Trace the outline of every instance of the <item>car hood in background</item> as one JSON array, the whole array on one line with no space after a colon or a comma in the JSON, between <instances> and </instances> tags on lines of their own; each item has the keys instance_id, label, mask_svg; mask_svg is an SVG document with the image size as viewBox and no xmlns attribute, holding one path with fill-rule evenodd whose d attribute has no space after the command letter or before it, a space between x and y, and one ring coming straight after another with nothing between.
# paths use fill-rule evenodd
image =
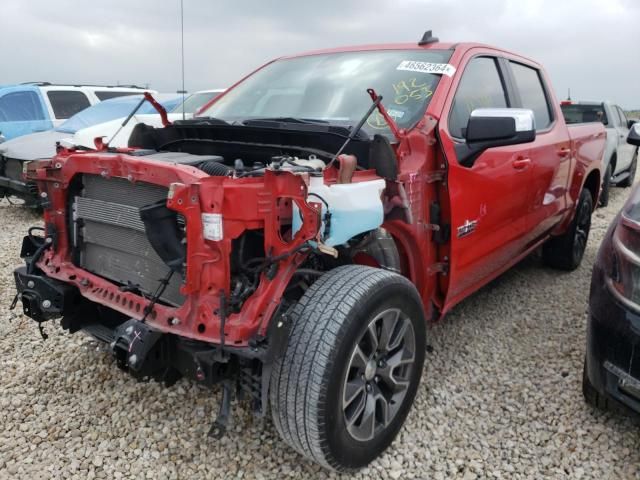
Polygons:
<instances>
[{"instance_id":1,"label":"car hood in background","mask_svg":"<svg viewBox=\"0 0 640 480\"><path fill-rule=\"evenodd\" d=\"M76 145L93 149L95 146L94 140L98 137L103 137L105 142L111 140L108 144L112 147L127 147L129 139L134 128L139 122L157 128L163 127L161 118L159 114L140 114L132 117L125 127L118 131L125 119L121 118L82 129L76 132L71 141ZM169 113L168 118L170 121L181 120L183 117L181 113ZM189 119L192 115L186 114L185 118ZM116 136L112 139L113 135L118 132Z\"/></svg>"},{"instance_id":2,"label":"car hood in background","mask_svg":"<svg viewBox=\"0 0 640 480\"><path fill-rule=\"evenodd\" d=\"M29 161L39 159L45 159L53 157L56 153L56 142L69 137L69 133L60 132L53 130L43 131L19 137L0 143L0 154L8 158Z\"/></svg>"}]
</instances>

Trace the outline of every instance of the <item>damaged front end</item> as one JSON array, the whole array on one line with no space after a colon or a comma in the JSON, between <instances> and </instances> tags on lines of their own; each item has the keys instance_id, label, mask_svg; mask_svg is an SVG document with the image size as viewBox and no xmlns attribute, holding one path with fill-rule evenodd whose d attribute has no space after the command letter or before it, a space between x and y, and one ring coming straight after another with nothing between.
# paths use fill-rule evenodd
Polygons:
<instances>
[{"instance_id":1,"label":"damaged front end","mask_svg":"<svg viewBox=\"0 0 640 480\"><path fill-rule=\"evenodd\" d=\"M219 416L211 434L223 433L229 414L230 397L235 390L250 396L259 415L266 413L270 373L274 359L285 350L289 327L289 312L308 287L323 273L344 264L360 263L420 277L415 265L399 252L395 235L404 239L402 247L409 250L414 229L426 241L426 234L412 219L422 216L421 179L407 168L404 173L396 155L400 150L407 167L416 168L409 146L423 147L423 130L409 134L393 130L399 145L393 146L385 136L358 135L359 129L375 107L394 125L372 90L373 106L357 128L313 126L271 129L271 125L241 126L195 121L153 129L141 124L134 130L129 143L139 148L115 150L97 140L97 151L62 150L50 161L29 163L26 180L37 183L44 208L44 227L40 236L31 231L24 241L22 255L27 266L15 270L17 292L25 314L37 321L44 338L43 321L62 317L62 327L72 333L82 330L109 345L119 367L141 380L152 379L171 384L183 376L208 386L222 382L224 395Z\"/></svg>"},{"instance_id":2,"label":"damaged front end","mask_svg":"<svg viewBox=\"0 0 640 480\"><path fill-rule=\"evenodd\" d=\"M146 150L117 151L105 149L94 152L63 150L51 161L31 163L25 176L38 184L45 203L43 232L31 232L24 240L22 255L27 265L15 271L16 287L26 315L34 319L42 330L42 322L62 317L62 327L72 333L82 330L110 346L119 366L140 380L152 378L170 384L184 376L206 385L222 383L227 396L235 387L252 397L258 414L265 413L270 363L287 343L288 311L302 291L323 272L364 253L381 251L371 246L372 241L393 244L387 234L366 235L385 221L384 180L371 169L355 171L355 156L345 155L336 161L340 168L324 169L326 163L312 155L307 159L274 155L266 165L255 161L252 167L228 166L221 156ZM337 206L350 203L362 209L348 214ZM397 253L387 267L400 270Z\"/></svg>"},{"instance_id":3,"label":"damaged front end","mask_svg":"<svg viewBox=\"0 0 640 480\"><path fill-rule=\"evenodd\" d=\"M317 241L320 222L318 209L307 203L305 179L288 171L265 171L263 176L243 179L209 175L199 168L207 158L190 154L137 156L119 152L86 152L66 151L49 162L34 163L27 176L37 182L49 205L44 211L44 232L33 231L25 238L22 253L26 265L15 270L16 287L26 315L41 323L62 316L62 326L72 332L83 330L111 346L119 364L140 379L150 377L170 382L184 375L206 384L214 384L246 367L254 371L253 359L268 357L268 345L264 340L270 320L280 308L280 300L291 276L304 259L312 241ZM250 295L237 291L238 263L249 261L233 251L243 242L263 256L260 262L251 265L253 287ZM294 205L303 222L295 235L281 231L283 216L290 214Z\"/></svg>"}]
</instances>

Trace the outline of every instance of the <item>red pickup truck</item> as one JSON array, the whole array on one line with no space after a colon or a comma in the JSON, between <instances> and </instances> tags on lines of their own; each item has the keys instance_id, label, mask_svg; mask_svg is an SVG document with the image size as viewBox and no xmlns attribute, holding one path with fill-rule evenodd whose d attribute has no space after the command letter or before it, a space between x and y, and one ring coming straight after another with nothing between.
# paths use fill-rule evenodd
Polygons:
<instances>
[{"instance_id":1,"label":"red pickup truck","mask_svg":"<svg viewBox=\"0 0 640 480\"><path fill-rule=\"evenodd\" d=\"M283 58L266 64L236 84L194 118L157 128L136 125L127 149L113 149L96 140L96 151L62 150L50 161L28 163L26 178L37 183L44 212L45 230L31 229L21 248L26 265L15 270L16 287L25 313L39 323L62 316L62 326L72 332L82 330L109 344L121 367L139 378L153 378L170 384L183 375L205 385L222 384L221 410L210 431L216 437L224 432L234 391L250 399L259 416L269 411L283 440L307 458L339 471L361 468L381 453L399 432L417 393L425 357L427 322L439 319L457 303L541 246L547 264L571 271L581 262L601 182L601 160L605 139L604 127L597 123L567 127L543 68L537 62L503 50L477 44L443 43L427 34L419 43L346 48Z\"/></svg>"}]
</instances>

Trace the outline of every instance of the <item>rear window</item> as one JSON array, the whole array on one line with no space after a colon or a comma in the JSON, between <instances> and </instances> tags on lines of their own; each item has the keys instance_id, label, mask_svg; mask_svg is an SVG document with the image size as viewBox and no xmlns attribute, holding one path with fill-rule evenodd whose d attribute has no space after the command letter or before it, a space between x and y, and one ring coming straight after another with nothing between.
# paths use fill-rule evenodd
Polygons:
<instances>
[{"instance_id":1,"label":"rear window","mask_svg":"<svg viewBox=\"0 0 640 480\"><path fill-rule=\"evenodd\" d=\"M116 91L93 91L100 101L101 101L124 96L139 95L143 92L138 92Z\"/></svg>"},{"instance_id":2,"label":"rear window","mask_svg":"<svg viewBox=\"0 0 640 480\"><path fill-rule=\"evenodd\" d=\"M90 102L85 94L79 91L48 91L47 95L53 109L55 117L58 119L66 119L90 106Z\"/></svg>"},{"instance_id":3,"label":"rear window","mask_svg":"<svg viewBox=\"0 0 640 480\"><path fill-rule=\"evenodd\" d=\"M519 92L523 108L529 109L533 111L535 116L536 129L538 130L547 128L552 123L551 107L548 101L542 81L538 70L519 63L510 62L517 89Z\"/></svg>"},{"instance_id":4,"label":"rear window","mask_svg":"<svg viewBox=\"0 0 640 480\"><path fill-rule=\"evenodd\" d=\"M45 116L38 95L32 91L20 91L6 94L0 98L0 122L15 121L26 121L45 120Z\"/></svg>"},{"instance_id":5,"label":"rear window","mask_svg":"<svg viewBox=\"0 0 640 480\"><path fill-rule=\"evenodd\" d=\"M607 116L602 105L592 105L570 104L560 106L566 123L571 124L595 122L600 122L607 126L609 122Z\"/></svg>"}]
</instances>

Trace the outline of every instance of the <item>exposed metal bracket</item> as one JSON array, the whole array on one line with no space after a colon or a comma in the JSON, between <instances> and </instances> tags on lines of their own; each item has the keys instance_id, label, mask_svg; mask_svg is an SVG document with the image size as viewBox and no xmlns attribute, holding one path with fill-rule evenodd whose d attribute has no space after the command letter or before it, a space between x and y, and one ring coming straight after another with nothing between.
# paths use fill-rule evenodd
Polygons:
<instances>
[{"instance_id":1,"label":"exposed metal bracket","mask_svg":"<svg viewBox=\"0 0 640 480\"><path fill-rule=\"evenodd\" d=\"M440 182L444 181L446 175L446 171L444 170L434 170L436 171L428 172L425 176L426 183L431 183Z\"/></svg>"},{"instance_id":2,"label":"exposed metal bracket","mask_svg":"<svg viewBox=\"0 0 640 480\"><path fill-rule=\"evenodd\" d=\"M429 275L440 274L446 275L448 272L449 268L449 264L445 261L446 262L441 262L435 263L428 267L427 270L427 274Z\"/></svg>"},{"instance_id":3,"label":"exposed metal bracket","mask_svg":"<svg viewBox=\"0 0 640 480\"><path fill-rule=\"evenodd\" d=\"M432 231L439 232L441 229L440 225L437 224L425 223L422 225L424 229L428 231Z\"/></svg>"}]
</instances>

